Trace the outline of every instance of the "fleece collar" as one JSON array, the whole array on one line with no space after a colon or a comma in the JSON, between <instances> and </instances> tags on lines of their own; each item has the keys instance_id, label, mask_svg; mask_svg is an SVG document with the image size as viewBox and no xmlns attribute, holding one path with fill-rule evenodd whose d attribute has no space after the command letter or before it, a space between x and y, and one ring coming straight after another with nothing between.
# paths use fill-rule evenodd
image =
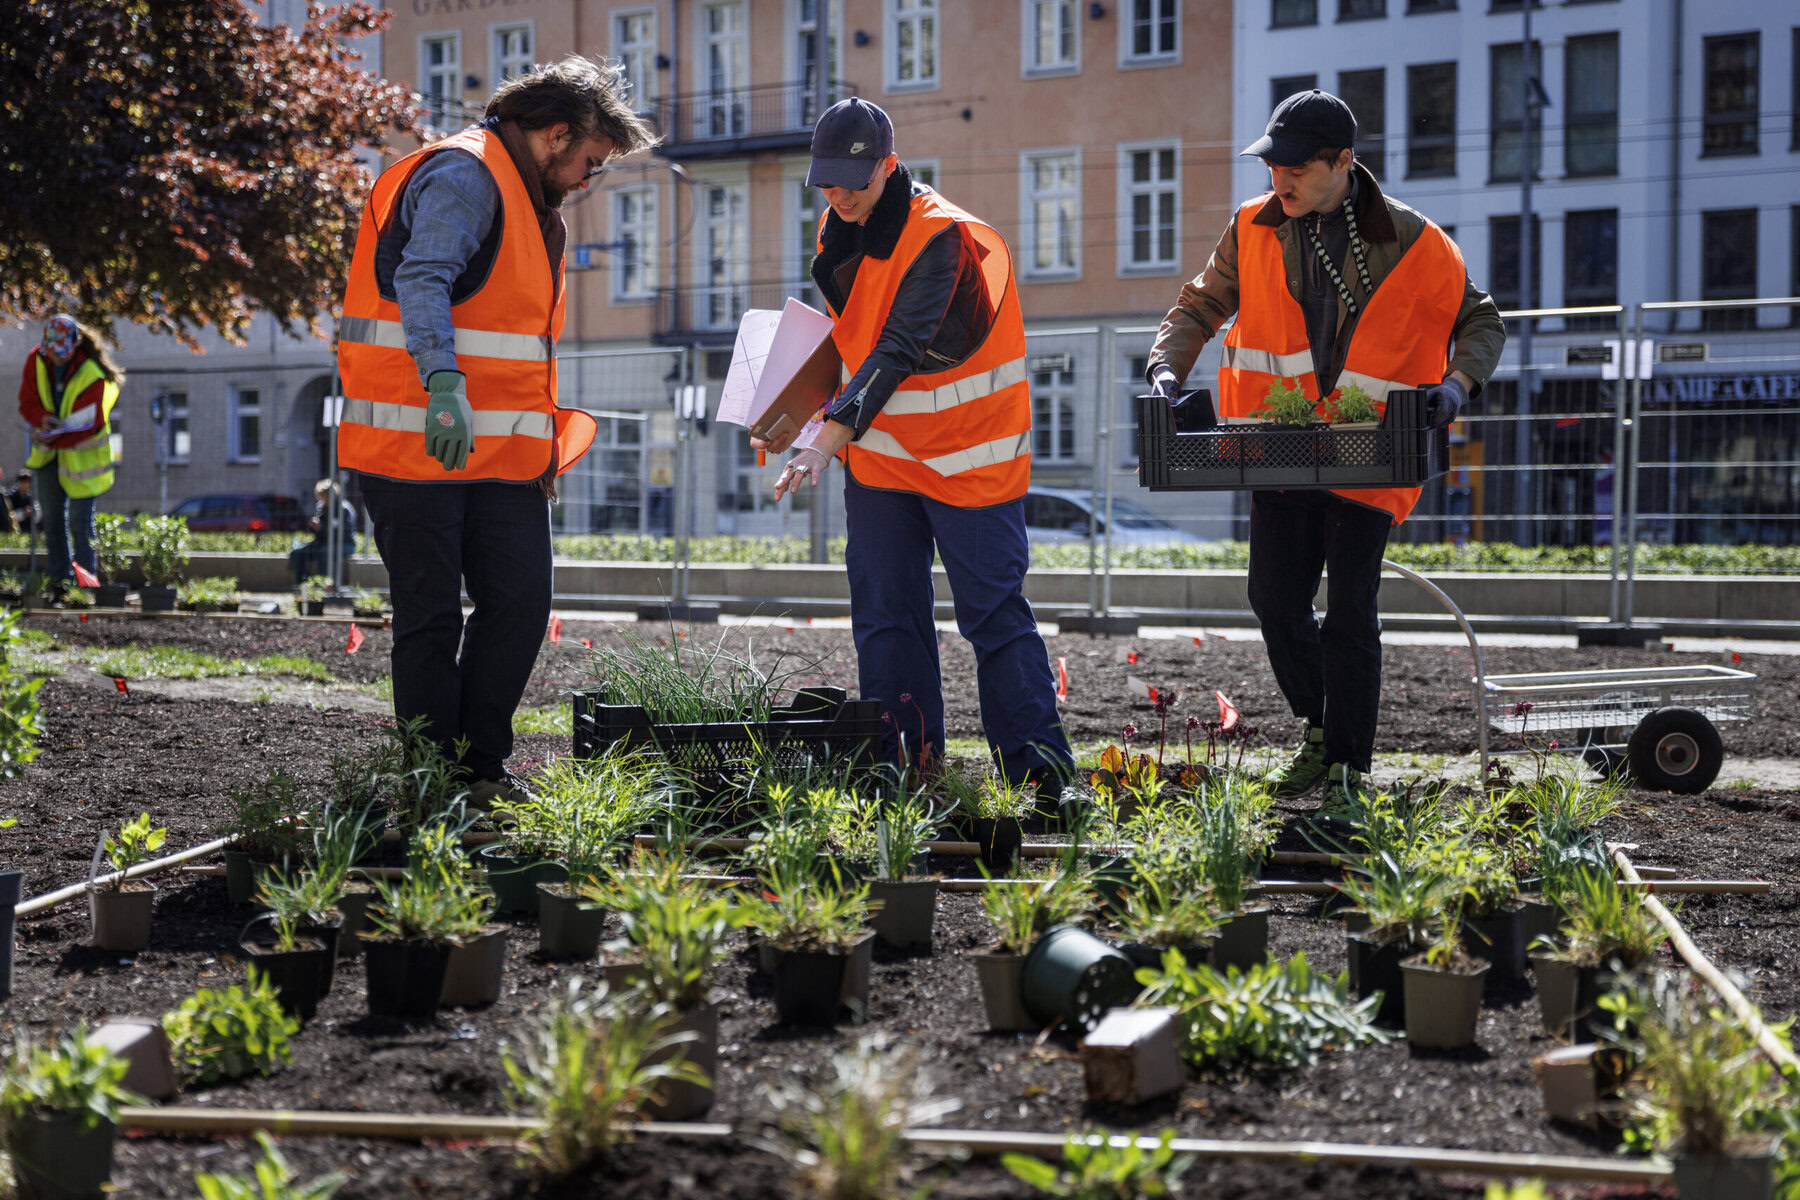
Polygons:
<instances>
[{"instance_id":1,"label":"fleece collar","mask_svg":"<svg viewBox=\"0 0 1800 1200\"><path fill-rule=\"evenodd\" d=\"M861 230L860 253L884 261L894 253L909 213L914 189L912 177L904 164L899 164L889 178L881 196ZM841 261L853 240L855 227L839 218L834 211L828 211L822 238L821 257L833 263Z\"/></svg>"},{"instance_id":2,"label":"fleece collar","mask_svg":"<svg viewBox=\"0 0 1800 1200\"><path fill-rule=\"evenodd\" d=\"M1395 242L1400 239L1386 202L1374 177L1361 162L1355 162L1353 168L1356 192L1353 204L1359 233L1366 242ZM1279 198L1271 194L1267 201L1258 211L1252 223L1277 228L1289 219L1282 209Z\"/></svg>"}]
</instances>

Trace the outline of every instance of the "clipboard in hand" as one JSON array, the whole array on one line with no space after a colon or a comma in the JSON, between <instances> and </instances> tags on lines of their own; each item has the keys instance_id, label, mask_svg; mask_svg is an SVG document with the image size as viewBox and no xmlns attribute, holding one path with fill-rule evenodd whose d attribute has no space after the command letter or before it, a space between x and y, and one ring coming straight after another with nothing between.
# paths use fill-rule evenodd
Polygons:
<instances>
[{"instance_id":1,"label":"clipboard in hand","mask_svg":"<svg viewBox=\"0 0 1800 1200\"><path fill-rule=\"evenodd\" d=\"M750 435L763 441L776 442L798 435L805 426L835 394L841 378L842 359L829 333L816 346L793 375L786 380L749 427Z\"/></svg>"}]
</instances>

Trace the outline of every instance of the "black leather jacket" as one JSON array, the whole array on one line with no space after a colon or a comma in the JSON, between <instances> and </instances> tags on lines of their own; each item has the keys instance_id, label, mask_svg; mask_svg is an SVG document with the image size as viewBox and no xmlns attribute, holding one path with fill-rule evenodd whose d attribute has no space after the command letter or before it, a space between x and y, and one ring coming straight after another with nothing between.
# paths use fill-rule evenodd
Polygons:
<instances>
[{"instance_id":1,"label":"black leather jacket","mask_svg":"<svg viewBox=\"0 0 1800 1200\"><path fill-rule=\"evenodd\" d=\"M850 426L860 438L905 376L947 369L967 359L991 331L994 315L981 279L974 245L955 224L933 237L905 273L874 349L836 399L826 417ZM886 259L894 252L910 211L912 196L929 189L914 182L903 165L893 173L867 222L860 226L845 223L834 212L827 216L822 248L810 267L813 281L835 311L842 312L864 256Z\"/></svg>"}]
</instances>

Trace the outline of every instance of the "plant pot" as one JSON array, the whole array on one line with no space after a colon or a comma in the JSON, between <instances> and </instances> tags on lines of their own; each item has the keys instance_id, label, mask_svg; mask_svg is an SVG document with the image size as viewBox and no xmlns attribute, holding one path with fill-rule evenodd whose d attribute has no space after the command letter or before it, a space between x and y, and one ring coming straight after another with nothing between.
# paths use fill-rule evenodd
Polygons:
<instances>
[{"instance_id":1,"label":"plant pot","mask_svg":"<svg viewBox=\"0 0 1800 1200\"><path fill-rule=\"evenodd\" d=\"M92 945L101 950L136 953L148 946L155 887L143 880L128 880L119 889L101 888L91 891Z\"/></svg>"},{"instance_id":2,"label":"plant pot","mask_svg":"<svg viewBox=\"0 0 1800 1200\"><path fill-rule=\"evenodd\" d=\"M129 590L126 584L111 583L100 585L92 589L96 606L108 608L123 608L126 604Z\"/></svg>"},{"instance_id":3,"label":"plant pot","mask_svg":"<svg viewBox=\"0 0 1800 1200\"><path fill-rule=\"evenodd\" d=\"M1021 992L1025 1007L1038 1028L1060 1022L1086 1034L1113 1008L1129 1005L1140 992L1130 960L1099 938L1075 926L1062 925L1046 930L1026 955L1021 978Z\"/></svg>"},{"instance_id":4,"label":"plant pot","mask_svg":"<svg viewBox=\"0 0 1800 1200\"><path fill-rule=\"evenodd\" d=\"M1465 920L1461 944L1470 953L1489 961L1492 965L1491 978L1514 983L1524 978L1527 964L1522 902L1516 902L1491 916L1472 916Z\"/></svg>"},{"instance_id":5,"label":"plant pot","mask_svg":"<svg viewBox=\"0 0 1800 1200\"><path fill-rule=\"evenodd\" d=\"M1560 909L1554 904L1546 902L1538 895L1521 896L1521 936L1528 959L1533 953L1533 947L1540 937L1555 939L1558 933L1562 916Z\"/></svg>"},{"instance_id":6,"label":"plant pot","mask_svg":"<svg viewBox=\"0 0 1800 1200\"><path fill-rule=\"evenodd\" d=\"M653 1098L646 1104L645 1115L651 1120L678 1121L698 1119L710 1109L715 1097L718 1068L718 1015L716 1007L709 1002L682 1014L668 1032L672 1034L693 1033L694 1039L649 1056L649 1063L654 1064L672 1060L678 1052L707 1076L707 1083L699 1084L684 1080L665 1080L657 1085Z\"/></svg>"},{"instance_id":7,"label":"plant pot","mask_svg":"<svg viewBox=\"0 0 1800 1200\"><path fill-rule=\"evenodd\" d=\"M1772 1140L1761 1142L1740 1152L1716 1155L1679 1155L1674 1158L1674 1178L1680 1200L1770 1200L1774 1192L1774 1170L1777 1159L1777 1145Z\"/></svg>"},{"instance_id":8,"label":"plant pot","mask_svg":"<svg viewBox=\"0 0 1800 1200\"><path fill-rule=\"evenodd\" d=\"M1421 954L1401 962L1406 1037L1411 1044L1427 1049L1457 1049L1473 1044L1481 1007L1482 993L1491 965L1485 962L1472 971L1436 968L1426 964Z\"/></svg>"},{"instance_id":9,"label":"plant pot","mask_svg":"<svg viewBox=\"0 0 1800 1200\"><path fill-rule=\"evenodd\" d=\"M1363 1000L1379 992L1383 995L1375 1017L1378 1023L1395 1028L1403 1027L1405 1018L1405 994L1400 962L1411 950L1403 939L1373 940L1366 934L1346 936L1349 983L1353 996Z\"/></svg>"},{"instance_id":10,"label":"plant pot","mask_svg":"<svg viewBox=\"0 0 1800 1200\"><path fill-rule=\"evenodd\" d=\"M172 587L146 586L139 588L140 609L144 612L171 612L175 610L177 590Z\"/></svg>"},{"instance_id":11,"label":"plant pot","mask_svg":"<svg viewBox=\"0 0 1800 1200\"><path fill-rule=\"evenodd\" d=\"M1567 1035L1576 1006L1577 968L1574 964L1549 955L1533 954L1528 959L1535 979L1543 1031L1553 1036L1561 1038Z\"/></svg>"},{"instance_id":12,"label":"plant pot","mask_svg":"<svg viewBox=\"0 0 1800 1200\"><path fill-rule=\"evenodd\" d=\"M539 956L554 960L588 960L598 955L607 910L581 898L567 883L538 883L537 888L540 941Z\"/></svg>"},{"instance_id":13,"label":"plant pot","mask_svg":"<svg viewBox=\"0 0 1800 1200\"><path fill-rule=\"evenodd\" d=\"M881 905L869 920L879 939L888 945L901 948L920 947L930 950L935 921L938 881L927 880L874 880L869 883L869 899Z\"/></svg>"},{"instance_id":14,"label":"plant pot","mask_svg":"<svg viewBox=\"0 0 1800 1200\"><path fill-rule=\"evenodd\" d=\"M438 1007L476 1007L494 1003L500 996L506 958L506 930L504 926L490 925L481 932L455 944L450 953L438 1002Z\"/></svg>"},{"instance_id":15,"label":"plant pot","mask_svg":"<svg viewBox=\"0 0 1800 1200\"><path fill-rule=\"evenodd\" d=\"M1022 994L1022 979L1025 955L1000 952L973 954L989 1030L1005 1032L1034 1032L1040 1028L1032 1020L1024 1005Z\"/></svg>"},{"instance_id":16,"label":"plant pot","mask_svg":"<svg viewBox=\"0 0 1800 1200\"><path fill-rule=\"evenodd\" d=\"M419 942L390 940L368 940L365 946L367 1004L370 1015L429 1020L435 1012L442 991L452 947L450 943Z\"/></svg>"},{"instance_id":17,"label":"plant pot","mask_svg":"<svg viewBox=\"0 0 1800 1200\"><path fill-rule=\"evenodd\" d=\"M601 965L601 972L610 994L631 989L642 971L643 961L641 952L627 955L608 955ZM767 973L773 974L773 965L762 968Z\"/></svg>"},{"instance_id":18,"label":"plant pot","mask_svg":"<svg viewBox=\"0 0 1800 1200\"><path fill-rule=\"evenodd\" d=\"M58 1111L24 1117L10 1131L8 1139L19 1196L26 1200L96 1200L103 1195L112 1173L116 1127L112 1120L98 1118L92 1126L85 1126L86 1111Z\"/></svg>"},{"instance_id":19,"label":"plant pot","mask_svg":"<svg viewBox=\"0 0 1800 1200\"><path fill-rule=\"evenodd\" d=\"M1592 1043L1582 1043L1553 1049L1532 1059L1532 1068L1539 1085L1546 1116L1553 1120L1563 1121L1597 1131L1599 1127L1600 1088L1594 1055L1601 1047Z\"/></svg>"},{"instance_id":20,"label":"plant pot","mask_svg":"<svg viewBox=\"0 0 1800 1200\"><path fill-rule=\"evenodd\" d=\"M1342 919L1344 931L1348 935L1366 932L1370 925L1370 918L1366 912L1345 912Z\"/></svg>"},{"instance_id":21,"label":"plant pot","mask_svg":"<svg viewBox=\"0 0 1800 1200\"><path fill-rule=\"evenodd\" d=\"M325 600L310 600L302 599L297 602L298 613L302 616L323 616L325 611Z\"/></svg>"},{"instance_id":22,"label":"plant pot","mask_svg":"<svg viewBox=\"0 0 1800 1200\"><path fill-rule=\"evenodd\" d=\"M333 910L324 921L317 923L302 923L297 932L302 936L315 938L323 943L326 953L320 965L319 997L322 999L330 994L335 979L335 964L339 955L345 921L343 913Z\"/></svg>"},{"instance_id":23,"label":"plant pot","mask_svg":"<svg viewBox=\"0 0 1800 1200\"><path fill-rule=\"evenodd\" d=\"M1224 972L1227 968L1236 966L1241 972L1262 964L1267 960L1268 930L1268 908L1244 908L1219 927L1211 948L1211 965L1216 971Z\"/></svg>"},{"instance_id":24,"label":"plant pot","mask_svg":"<svg viewBox=\"0 0 1800 1200\"><path fill-rule=\"evenodd\" d=\"M1210 965L1213 945L1212 938L1171 947L1141 943L1123 943L1116 948L1132 963L1135 970L1147 968L1162 971L1166 951L1171 948L1178 949L1189 968Z\"/></svg>"},{"instance_id":25,"label":"plant pot","mask_svg":"<svg viewBox=\"0 0 1800 1200\"><path fill-rule=\"evenodd\" d=\"M16 927L15 906L22 900L23 869L0 870L0 1000L11 997Z\"/></svg>"},{"instance_id":26,"label":"plant pot","mask_svg":"<svg viewBox=\"0 0 1800 1200\"><path fill-rule=\"evenodd\" d=\"M227 849L223 852L228 902L234 906L251 905L260 890L263 876L271 864L254 859L249 851Z\"/></svg>"},{"instance_id":27,"label":"plant pot","mask_svg":"<svg viewBox=\"0 0 1800 1200\"><path fill-rule=\"evenodd\" d=\"M785 1025L829 1026L836 1023L849 970L853 951L815 951L795 950L782 953L774 969L775 999L778 1021Z\"/></svg>"},{"instance_id":28,"label":"plant pot","mask_svg":"<svg viewBox=\"0 0 1800 1200\"><path fill-rule=\"evenodd\" d=\"M1091 871L1092 886L1097 899L1096 911L1116 915L1123 910L1125 893L1135 876L1129 860L1112 853L1089 853L1086 858Z\"/></svg>"},{"instance_id":29,"label":"plant pot","mask_svg":"<svg viewBox=\"0 0 1800 1200\"><path fill-rule=\"evenodd\" d=\"M375 891L366 884L348 884L336 902L344 920L337 942L337 955L341 958L353 958L360 954L363 948L362 931L368 927L367 912L376 897Z\"/></svg>"},{"instance_id":30,"label":"plant pot","mask_svg":"<svg viewBox=\"0 0 1800 1200\"><path fill-rule=\"evenodd\" d=\"M319 938L299 938L301 948L291 951L280 951L271 946L246 941L240 943L249 960L249 965L267 976L283 1009L291 1016L304 1024L316 1014L324 965L332 956Z\"/></svg>"},{"instance_id":31,"label":"plant pot","mask_svg":"<svg viewBox=\"0 0 1800 1200\"><path fill-rule=\"evenodd\" d=\"M562 864L553 860L520 858L510 855L503 844L496 843L481 847L476 856L487 871L487 884L496 897L495 912L500 913L520 913L536 916L539 910L538 884L558 882L566 879L567 874Z\"/></svg>"},{"instance_id":32,"label":"plant pot","mask_svg":"<svg viewBox=\"0 0 1800 1200\"><path fill-rule=\"evenodd\" d=\"M978 846L978 861L991 877L1005 878L1012 871L1023 842L1023 828L1018 818L975 818L971 821L973 837Z\"/></svg>"}]
</instances>

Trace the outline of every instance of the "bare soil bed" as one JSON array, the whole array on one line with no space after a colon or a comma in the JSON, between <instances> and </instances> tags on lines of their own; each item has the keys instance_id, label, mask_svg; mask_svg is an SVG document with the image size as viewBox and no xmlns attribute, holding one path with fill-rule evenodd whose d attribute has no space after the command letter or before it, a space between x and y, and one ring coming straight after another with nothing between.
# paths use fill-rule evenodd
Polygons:
<instances>
[{"instance_id":1,"label":"bare soil bed","mask_svg":"<svg viewBox=\"0 0 1800 1200\"><path fill-rule=\"evenodd\" d=\"M1433 1055L1396 1043L1328 1057L1311 1070L1191 1080L1177 1100L1134 1111L1088 1107L1072 1041L986 1033L973 969L962 957L992 940L975 896L943 896L931 955L877 952L869 1024L917 1046L934 1093L962 1100L950 1126L1059 1132L1091 1123L1208 1137L1319 1140L1573 1154L1605 1153L1588 1135L1544 1121L1529 1058L1547 1048L1530 984L1490 990L1475 1050ZM370 697L321 688L311 705L248 702L241 688L128 680L129 695L84 667L50 681L41 693L47 738L23 779L0 784L0 813L21 819L0 837L6 863L26 867L28 897L85 878L97 838L145 808L169 828L170 851L213 837L233 788L249 787L278 763L309 787L322 784L331 755L367 750L383 733ZM784 1197L796 1194L788 1165L759 1148L766 1084L809 1069L860 1031L791 1031L775 1025L770 983L746 949L723 970L719 1099L708 1118L738 1128L734 1142L639 1143L585 1179L539 1188L506 1148L287 1138L283 1150L306 1171L349 1170L344 1197L562 1195ZM521 919L510 928L503 999L484 1010L443 1010L431 1024L408 1026L365 1016L360 965L352 962L297 1043L297 1062L270 1078L200 1090L182 1102L227 1107L503 1114L507 1105L498 1048L518 1034L576 966L539 962L535 926ZM1773 1019L1800 1013L1800 793L1723 787L1694 798L1638 792L1606 831L1610 839L1638 844L1634 859L1696 878L1766 878L1777 884L1768 896L1689 897L1681 917L1710 958L1747 976L1747 992ZM161 880L150 950L131 958L88 948L87 905L77 902L21 922L14 997L0 1006L0 1034L167 1011L195 989L239 980L235 938L246 914L227 907L222 879L171 875ZM1064 636L1050 646L1070 663L1070 736L1083 745L1114 737L1130 718L1154 741L1154 716L1127 703L1126 671L1193 695L1175 710L1211 718L1216 688L1277 743L1291 730L1257 642L1127 642ZM279 653L315 657L345 684L372 684L385 675L389 635L372 630L358 655L344 653L345 626L302 621L146 620L52 615L30 621L70 648L163 642L234 659ZM1390 647L1380 751L1461 755L1475 747L1467 660L1440 648ZM1387 1170L1201 1163L1189 1177L1192 1194L1362 1198L1480 1197L1479 1182ZM249 1141L131 1137L121 1145L115 1181L128 1196L189 1196L195 1170L241 1169L253 1154ZM1728 753L1792 757L1800 750L1795 658L1771 657L1746 664L1763 675L1756 721L1724 728ZM1310 897L1282 897L1271 925L1271 951L1338 972L1346 963L1342 930ZM754 630L757 654L817 662L794 680L856 685L848 631ZM1497 651L1488 655L1490 672L1670 662L1661 651ZM527 703L556 704L586 673L580 637L614 637L585 626L542 654ZM953 636L943 643L952 736L979 737L970 655ZM945 1170L945 1196L1027 1196L994 1164L970 1162ZM570 749L562 736L521 736L513 765L519 771ZM965 859L933 862L949 876L974 873ZM1574 1189L1572 1195L1655 1195L1629 1189ZM1293 828L1281 846L1306 848Z\"/></svg>"}]
</instances>

